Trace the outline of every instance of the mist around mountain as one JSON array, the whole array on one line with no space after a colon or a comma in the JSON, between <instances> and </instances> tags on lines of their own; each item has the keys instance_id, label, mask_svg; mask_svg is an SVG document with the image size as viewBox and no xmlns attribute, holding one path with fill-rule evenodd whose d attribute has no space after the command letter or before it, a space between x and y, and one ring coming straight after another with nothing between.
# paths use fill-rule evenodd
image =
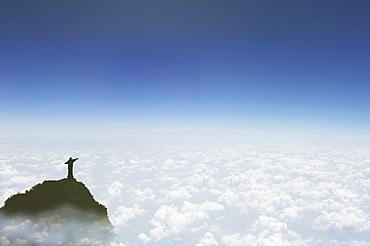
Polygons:
<instances>
[{"instance_id":1,"label":"mist around mountain","mask_svg":"<svg viewBox=\"0 0 370 246\"><path fill-rule=\"evenodd\" d=\"M59 180L50 180L36 185L24 193L19 193L10 197L5 201L5 205L0 210L0 225L3 229L0 238L0 245L4 246L7 245L117 245L117 239L113 227L108 218L106 207L96 202L90 192L84 184L73 179L63 179Z\"/></svg>"}]
</instances>

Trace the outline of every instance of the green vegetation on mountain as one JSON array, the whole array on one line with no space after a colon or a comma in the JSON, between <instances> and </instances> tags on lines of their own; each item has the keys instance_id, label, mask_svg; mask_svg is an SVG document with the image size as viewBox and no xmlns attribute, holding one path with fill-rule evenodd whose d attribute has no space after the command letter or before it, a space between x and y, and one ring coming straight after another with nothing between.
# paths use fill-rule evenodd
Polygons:
<instances>
[{"instance_id":1,"label":"green vegetation on mountain","mask_svg":"<svg viewBox=\"0 0 370 246\"><path fill-rule=\"evenodd\" d=\"M44 181L43 183L35 185L34 187L24 193L19 193L10 197L10 198L5 201L5 205L1 210L7 214L12 214L19 213L33 216L38 214L38 213L63 207L71 207L94 214L97 216L107 216L107 212L105 207L97 202L83 183L79 182L74 179L62 179L60 180Z\"/></svg>"},{"instance_id":2,"label":"green vegetation on mountain","mask_svg":"<svg viewBox=\"0 0 370 246\"><path fill-rule=\"evenodd\" d=\"M113 227L108 218L106 207L96 202L90 192L84 184L71 178L45 181L36 185L24 193L19 193L12 196L5 201L5 205L0 210L0 228L7 228L6 239L12 245L16 245L20 239L27 245L107 245L114 244L117 240Z\"/></svg>"}]
</instances>

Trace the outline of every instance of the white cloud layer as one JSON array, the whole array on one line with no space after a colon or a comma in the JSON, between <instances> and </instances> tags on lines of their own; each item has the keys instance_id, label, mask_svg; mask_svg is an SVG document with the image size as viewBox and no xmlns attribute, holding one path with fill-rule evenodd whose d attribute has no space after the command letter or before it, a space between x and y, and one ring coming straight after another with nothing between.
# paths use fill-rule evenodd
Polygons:
<instances>
[{"instance_id":1,"label":"white cloud layer","mask_svg":"<svg viewBox=\"0 0 370 246\"><path fill-rule=\"evenodd\" d=\"M0 155L1 203L10 195L30 188L37 183L47 179L58 179L66 177L67 171L63 162L70 156L81 158L75 163L75 177L85 183L97 200L107 206L111 221L116 228L119 240L125 245L259 245L367 245L370 240L370 153L370 149L352 149L282 146L258 147L243 145L231 146L190 146L130 147L68 150L67 148L50 151L46 149L14 149L3 147L4 151ZM7 236L12 230L23 227L30 227L26 222L2 225L0 237L1 246L10 243ZM54 217L46 221L41 219L34 225L39 229L52 227L57 230L62 218ZM27 236L29 241L36 242L48 236L41 233ZM87 237L80 244L91 243ZM23 241L17 241L15 245L22 245Z\"/></svg>"}]
</instances>

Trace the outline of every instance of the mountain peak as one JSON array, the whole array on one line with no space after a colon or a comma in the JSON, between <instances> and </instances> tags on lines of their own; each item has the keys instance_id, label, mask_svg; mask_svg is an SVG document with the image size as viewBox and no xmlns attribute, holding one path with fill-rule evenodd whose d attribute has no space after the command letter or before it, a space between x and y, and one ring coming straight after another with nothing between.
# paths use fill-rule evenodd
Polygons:
<instances>
[{"instance_id":1,"label":"mountain peak","mask_svg":"<svg viewBox=\"0 0 370 246\"><path fill-rule=\"evenodd\" d=\"M5 205L1 210L9 214L19 213L33 216L38 214L38 213L65 206L71 206L77 209L88 210L97 214L102 215L106 214L106 208L102 205L95 201L90 192L84 184L73 179L67 179L55 180L48 180L34 186L29 190L24 193L19 193L10 197L10 198L5 201Z\"/></svg>"},{"instance_id":2,"label":"mountain peak","mask_svg":"<svg viewBox=\"0 0 370 246\"><path fill-rule=\"evenodd\" d=\"M48 180L34 186L29 190L24 193L19 193L12 196L5 201L5 205L0 210L0 227L7 232L6 236L10 243L16 240L27 240L29 244L46 245L60 244L65 245L69 243L80 243L81 240L89 240L92 242L100 242L104 244L115 242L116 238L113 227L109 221L106 207L97 202L93 197L88 189L83 183L71 178L57 180ZM41 242L32 241L35 238ZM19 227L22 222L25 226ZM38 237L32 237L32 235L38 235Z\"/></svg>"}]
</instances>

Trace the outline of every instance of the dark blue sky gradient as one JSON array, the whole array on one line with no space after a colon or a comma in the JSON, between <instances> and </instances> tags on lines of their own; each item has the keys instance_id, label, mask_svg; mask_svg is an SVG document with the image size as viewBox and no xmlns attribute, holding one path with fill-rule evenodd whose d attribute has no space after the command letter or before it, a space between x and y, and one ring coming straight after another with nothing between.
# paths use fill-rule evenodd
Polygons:
<instances>
[{"instance_id":1,"label":"dark blue sky gradient","mask_svg":"<svg viewBox=\"0 0 370 246\"><path fill-rule=\"evenodd\" d=\"M370 53L370 1L248 1L193 0L101 1L20 1L0 1L0 108L2 113L3 136L13 136L6 130L10 125L24 128L23 134L38 127L53 131L66 132L75 124L93 123L102 125L123 124L136 129L139 124L168 125L174 127L211 127L270 130L282 128L291 129L307 129L332 128L341 131L369 131Z\"/></svg>"}]
</instances>

